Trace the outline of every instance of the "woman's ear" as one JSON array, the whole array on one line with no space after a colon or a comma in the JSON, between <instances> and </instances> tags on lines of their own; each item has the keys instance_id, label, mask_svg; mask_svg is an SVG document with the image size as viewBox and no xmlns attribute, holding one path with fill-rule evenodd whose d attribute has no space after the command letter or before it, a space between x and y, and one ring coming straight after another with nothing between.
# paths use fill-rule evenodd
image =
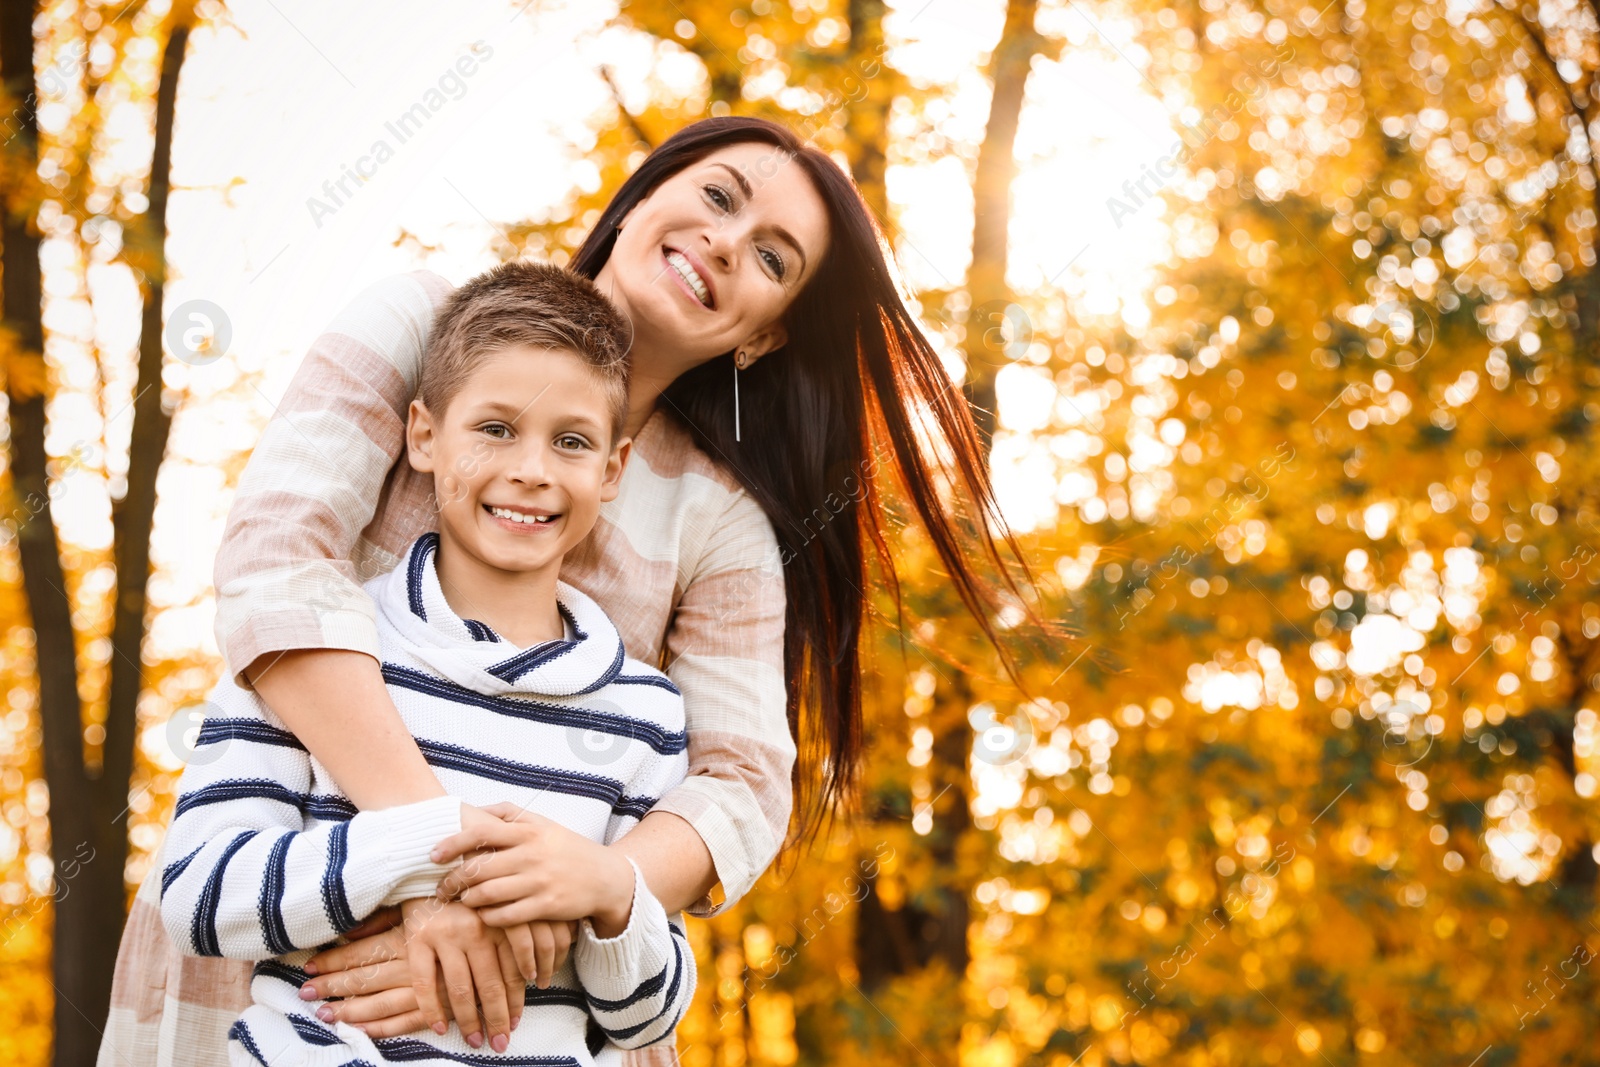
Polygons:
<instances>
[{"instance_id":1,"label":"woman's ear","mask_svg":"<svg viewBox=\"0 0 1600 1067\"><path fill-rule=\"evenodd\" d=\"M420 399L413 399L409 408L406 436L408 460L413 469L421 473L430 473L434 470L431 452L434 441L434 429L432 423L432 417Z\"/></svg>"},{"instance_id":2,"label":"woman's ear","mask_svg":"<svg viewBox=\"0 0 1600 1067\"><path fill-rule=\"evenodd\" d=\"M785 345L788 340L787 330L780 321L766 328L754 335L735 351L742 350L745 355L744 367L748 368L759 358Z\"/></svg>"}]
</instances>

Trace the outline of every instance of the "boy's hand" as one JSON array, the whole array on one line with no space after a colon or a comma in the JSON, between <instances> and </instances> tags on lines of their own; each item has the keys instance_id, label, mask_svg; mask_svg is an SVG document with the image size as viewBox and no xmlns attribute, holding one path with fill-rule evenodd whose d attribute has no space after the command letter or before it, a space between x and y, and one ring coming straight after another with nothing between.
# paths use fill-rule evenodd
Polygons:
<instances>
[{"instance_id":1,"label":"boy's hand","mask_svg":"<svg viewBox=\"0 0 1600 1067\"><path fill-rule=\"evenodd\" d=\"M462 903L478 910L485 923L504 928L537 920L578 920L591 916L599 929L623 930L632 908L635 874L627 857L544 817L509 804L496 804L469 815L470 806L463 804L463 831L436 845L431 858L437 863L447 863L458 857L467 858L439 884L440 898L458 897ZM495 818L479 818L483 812Z\"/></svg>"},{"instance_id":2,"label":"boy's hand","mask_svg":"<svg viewBox=\"0 0 1600 1067\"><path fill-rule=\"evenodd\" d=\"M439 996L439 979L442 974L451 1012L469 1045L480 1049L484 1042L483 1029L487 1029L490 1047L497 1052L505 1052L510 1032L509 990L505 975L519 969L504 932L488 927L469 906L431 898L419 898L402 903L407 958L416 1002L426 1024L441 1035L447 1030L449 1017ZM480 1028L477 1005L482 1003L484 1027Z\"/></svg>"}]
</instances>

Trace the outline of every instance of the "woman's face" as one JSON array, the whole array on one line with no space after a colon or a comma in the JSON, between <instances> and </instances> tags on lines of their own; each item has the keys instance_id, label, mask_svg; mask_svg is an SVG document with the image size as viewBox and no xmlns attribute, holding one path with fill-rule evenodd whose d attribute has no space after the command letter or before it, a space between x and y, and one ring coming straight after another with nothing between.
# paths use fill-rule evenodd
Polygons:
<instances>
[{"instance_id":1,"label":"woman's face","mask_svg":"<svg viewBox=\"0 0 1600 1067\"><path fill-rule=\"evenodd\" d=\"M780 320L785 310L819 267L829 240L826 206L804 171L785 151L766 144L745 143L718 150L664 181L626 215L610 258L595 281L634 321L634 351L664 356L672 362L692 366L727 351L743 348L750 360L780 346L787 340Z\"/></svg>"}]
</instances>

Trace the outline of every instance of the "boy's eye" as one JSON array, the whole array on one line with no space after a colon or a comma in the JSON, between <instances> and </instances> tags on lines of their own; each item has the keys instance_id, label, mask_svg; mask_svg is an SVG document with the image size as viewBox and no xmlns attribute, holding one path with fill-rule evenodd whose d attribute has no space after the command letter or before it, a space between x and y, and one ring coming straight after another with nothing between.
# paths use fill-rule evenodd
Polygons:
<instances>
[{"instance_id":1,"label":"boy's eye","mask_svg":"<svg viewBox=\"0 0 1600 1067\"><path fill-rule=\"evenodd\" d=\"M556 442L557 446L563 449L574 450L582 450L588 446L588 442L583 437L573 434L565 434L557 438Z\"/></svg>"},{"instance_id":2,"label":"boy's eye","mask_svg":"<svg viewBox=\"0 0 1600 1067\"><path fill-rule=\"evenodd\" d=\"M481 431L490 436L498 439L502 439L510 435L510 428L503 424L499 423L491 423L480 427Z\"/></svg>"}]
</instances>

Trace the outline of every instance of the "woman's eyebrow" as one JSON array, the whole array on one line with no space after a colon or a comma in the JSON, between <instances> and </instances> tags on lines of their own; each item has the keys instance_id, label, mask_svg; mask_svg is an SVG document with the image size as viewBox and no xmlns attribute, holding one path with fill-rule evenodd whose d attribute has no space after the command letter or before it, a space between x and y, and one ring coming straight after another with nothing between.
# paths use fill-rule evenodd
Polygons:
<instances>
[{"instance_id":1,"label":"woman's eyebrow","mask_svg":"<svg viewBox=\"0 0 1600 1067\"><path fill-rule=\"evenodd\" d=\"M778 224L771 227L774 234L790 245L801 260L801 274L806 270L807 260L803 245L786 229ZM713 166L719 167L727 172L737 184L746 200L753 198L753 189L744 175L730 165L716 161Z\"/></svg>"}]
</instances>

